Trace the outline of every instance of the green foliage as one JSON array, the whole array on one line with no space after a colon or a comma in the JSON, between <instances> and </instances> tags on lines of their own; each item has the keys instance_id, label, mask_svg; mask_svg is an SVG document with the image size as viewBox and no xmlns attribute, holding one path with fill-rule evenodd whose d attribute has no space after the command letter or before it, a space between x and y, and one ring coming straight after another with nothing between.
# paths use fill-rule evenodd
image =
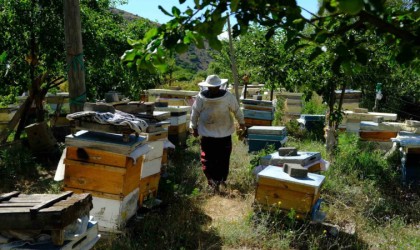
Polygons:
<instances>
[{"instance_id":1,"label":"green foliage","mask_svg":"<svg viewBox=\"0 0 420 250\"><path fill-rule=\"evenodd\" d=\"M276 151L277 149L274 148L274 145L271 145L271 144L252 155L252 158L250 162L250 170L252 170L256 167L260 165L260 161L261 157L268 155Z\"/></svg>"},{"instance_id":2,"label":"green foliage","mask_svg":"<svg viewBox=\"0 0 420 250\"><path fill-rule=\"evenodd\" d=\"M322 97L318 96L319 95L314 94L309 101L304 102L302 112L300 113L305 114L322 114L320 115L326 114L327 110L327 109L326 105L322 102Z\"/></svg>"},{"instance_id":3,"label":"green foliage","mask_svg":"<svg viewBox=\"0 0 420 250\"><path fill-rule=\"evenodd\" d=\"M207 39L211 47L217 50L222 49L222 44L217 38L226 22L225 10L236 10L230 14L236 18L237 22L232 28L234 37L245 34L249 31L250 23L254 22L266 27L264 38L268 40L276 35L276 30L284 30L287 38L285 45L286 51L297 44L302 48L309 44L300 42L302 37L315 45L309 58L311 61L323 53L323 48L317 44L327 44L334 39L334 44L329 48L335 55L329 68L336 74L343 70L345 74L350 75L360 69L359 63L363 64L367 63L367 52L365 42L357 39L356 34L371 34L372 31L385 34L384 38L394 46L394 57L399 63L416 60L419 48L416 42L418 38L417 30L419 26L419 22L415 15L418 2L412 2L403 8L390 8L382 1L370 0L364 2L360 0L354 1L343 0L337 1L323 0L320 4L319 14L324 16L316 16L310 21L301 15L300 7L293 1L285 2L259 1L217 1L217 5L213 5L216 1L195 2L194 10L188 6L186 11L182 13L176 8L172 8L172 14L160 8L174 19L159 27L149 36L137 43L143 46L137 46L126 61L130 63L139 59L142 66L156 66L164 64L165 52L158 52L162 48L172 51L177 51L193 43L202 48L202 38ZM315 26L311 33L305 30L306 24ZM328 18L331 13L335 18Z\"/></svg>"},{"instance_id":4,"label":"green foliage","mask_svg":"<svg viewBox=\"0 0 420 250\"><path fill-rule=\"evenodd\" d=\"M14 93L11 93L11 94L0 96L0 108L7 107L12 104L15 104L17 100L16 96L18 96Z\"/></svg>"},{"instance_id":5,"label":"green foliage","mask_svg":"<svg viewBox=\"0 0 420 250\"><path fill-rule=\"evenodd\" d=\"M37 76L47 73L49 78L61 77L67 77L64 37L63 2L33 0L35 1L0 1L0 30L2 37L0 44L0 81L1 85L0 92L1 96L6 96L10 94L19 95L27 90ZM141 19L129 22L118 13L110 11L110 7L114 5L116 1L102 0L100 1L81 1L82 32L85 64L85 79L88 99L102 99L106 91L115 90L133 99L138 99L138 94L141 89L146 89L154 86L160 82L160 76L144 71L130 70L123 66L120 57L129 47L127 43L127 38L143 37L147 30L154 26L151 22Z\"/></svg>"},{"instance_id":6,"label":"green foliage","mask_svg":"<svg viewBox=\"0 0 420 250\"><path fill-rule=\"evenodd\" d=\"M273 122L273 126L279 126L279 125L283 124L284 112L284 99L277 99L275 105L274 118Z\"/></svg>"},{"instance_id":7,"label":"green foliage","mask_svg":"<svg viewBox=\"0 0 420 250\"><path fill-rule=\"evenodd\" d=\"M390 164L383 156L383 152L376 150L374 143L361 142L355 135L349 134L341 134L339 139L340 143L337 148L337 152L334 163L334 168L345 174L357 175L358 179L365 179L378 180L386 182L392 180L397 172L392 169ZM381 178L377 177L381 176Z\"/></svg>"},{"instance_id":8,"label":"green foliage","mask_svg":"<svg viewBox=\"0 0 420 250\"><path fill-rule=\"evenodd\" d=\"M285 124L287 133L291 136L296 138L301 139L305 138L307 135L307 131L301 128L300 124L295 120L293 119L291 120Z\"/></svg>"}]
</instances>

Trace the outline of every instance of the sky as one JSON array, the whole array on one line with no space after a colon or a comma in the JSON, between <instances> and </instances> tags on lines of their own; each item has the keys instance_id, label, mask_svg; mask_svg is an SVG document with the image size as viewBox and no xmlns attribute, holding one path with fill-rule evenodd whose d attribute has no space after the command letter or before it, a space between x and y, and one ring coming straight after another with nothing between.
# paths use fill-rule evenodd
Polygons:
<instances>
[{"instance_id":1,"label":"sky","mask_svg":"<svg viewBox=\"0 0 420 250\"><path fill-rule=\"evenodd\" d=\"M126 11L159 23L164 23L172 19L168 16L167 16L157 8L160 5L170 13L172 6L176 6L182 11L186 10L186 6L194 6L194 0L187 0L184 4L180 5L178 0L128 0L128 4L124 5L118 5L117 8L121 9ZM318 0L297 0L298 5L314 13L316 13L318 9ZM303 10L302 14L309 19L309 14Z\"/></svg>"}]
</instances>

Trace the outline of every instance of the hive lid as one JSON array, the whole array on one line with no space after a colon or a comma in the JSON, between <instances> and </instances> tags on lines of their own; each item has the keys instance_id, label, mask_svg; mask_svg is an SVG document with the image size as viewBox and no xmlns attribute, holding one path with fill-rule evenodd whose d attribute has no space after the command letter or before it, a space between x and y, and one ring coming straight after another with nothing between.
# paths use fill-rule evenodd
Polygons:
<instances>
[{"instance_id":1,"label":"hive lid","mask_svg":"<svg viewBox=\"0 0 420 250\"><path fill-rule=\"evenodd\" d=\"M305 178L296 178L292 177L283 171L283 168L269 165L265 169L258 173L258 178L263 177L271 179L293 183L316 188L321 186L321 185L325 179L325 176L312 173L308 173L308 176Z\"/></svg>"}]
</instances>

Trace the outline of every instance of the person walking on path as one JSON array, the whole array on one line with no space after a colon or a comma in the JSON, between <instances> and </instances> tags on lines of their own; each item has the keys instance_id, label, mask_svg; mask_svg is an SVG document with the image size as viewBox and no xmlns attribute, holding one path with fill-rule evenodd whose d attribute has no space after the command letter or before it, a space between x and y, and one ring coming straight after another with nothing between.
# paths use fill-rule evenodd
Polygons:
<instances>
[{"instance_id":1,"label":"person walking on path","mask_svg":"<svg viewBox=\"0 0 420 250\"><path fill-rule=\"evenodd\" d=\"M208 88L199 93L192 107L190 127L193 131L193 137L201 136L200 147L201 145L201 158L202 168L209 185L214 192L219 192L219 186L226 187L226 182L229 172L229 164L232 147L232 141L231 136L235 131L233 115L239 124L241 130L245 130L245 126L244 117L235 96L225 90L220 89L220 86L226 83L228 79L221 79L216 75L209 75L204 82L201 82L197 85Z\"/></svg>"}]
</instances>

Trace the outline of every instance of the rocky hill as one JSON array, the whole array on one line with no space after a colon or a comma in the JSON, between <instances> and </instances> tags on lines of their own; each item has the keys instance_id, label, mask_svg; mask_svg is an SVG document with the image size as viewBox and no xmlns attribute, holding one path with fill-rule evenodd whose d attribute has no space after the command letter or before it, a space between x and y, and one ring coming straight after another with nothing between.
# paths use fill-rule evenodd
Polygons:
<instances>
[{"instance_id":1,"label":"rocky hill","mask_svg":"<svg viewBox=\"0 0 420 250\"><path fill-rule=\"evenodd\" d=\"M212 59L209 53L210 47L206 44L204 49L199 49L194 46L190 46L189 50L185 53L176 56L177 65L187 70L195 72L201 71L207 69L209 64ZM146 19L137 15L128 12L123 10L112 8L111 12L122 15L127 21L134 21L140 19ZM157 22L156 25L160 25ZM154 23L156 22L151 22Z\"/></svg>"}]
</instances>

